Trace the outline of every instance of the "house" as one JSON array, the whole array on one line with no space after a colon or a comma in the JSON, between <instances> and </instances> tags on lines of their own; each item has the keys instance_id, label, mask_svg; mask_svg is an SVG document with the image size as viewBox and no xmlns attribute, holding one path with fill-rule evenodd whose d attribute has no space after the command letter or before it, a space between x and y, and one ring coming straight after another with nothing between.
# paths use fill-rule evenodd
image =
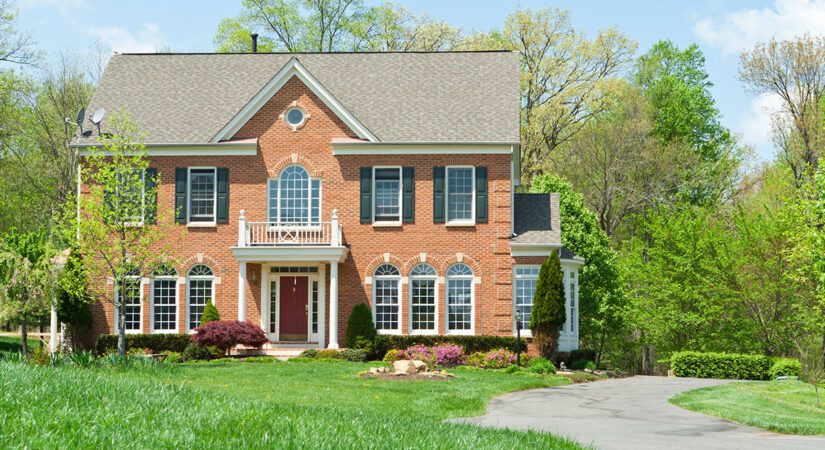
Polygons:
<instances>
[{"instance_id":1,"label":"house","mask_svg":"<svg viewBox=\"0 0 825 450\"><path fill-rule=\"evenodd\" d=\"M578 348L578 269L584 262L561 246L558 194L518 194L520 97L519 56L516 52L445 52L437 53L165 54L114 54L88 107L127 112L144 133L151 169L158 174L158 208L167 211L184 231L172 244L174 261L128 295L126 328L129 333L189 333L197 326L206 301L213 301L223 318L258 323L273 343L269 346L340 347L350 311L360 302L370 305L379 333L406 334L514 335L517 308L528 321L540 263L552 252L561 251L569 315L561 333L560 351ZM116 332L112 305L100 304L94 314L96 334ZM97 141L93 134L72 144L82 151Z\"/></svg>"}]
</instances>

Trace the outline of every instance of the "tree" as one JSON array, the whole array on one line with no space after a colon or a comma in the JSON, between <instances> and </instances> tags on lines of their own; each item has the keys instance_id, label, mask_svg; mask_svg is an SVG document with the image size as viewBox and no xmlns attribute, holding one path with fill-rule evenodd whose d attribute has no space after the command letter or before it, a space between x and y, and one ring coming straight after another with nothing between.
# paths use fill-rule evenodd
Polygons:
<instances>
[{"instance_id":1,"label":"tree","mask_svg":"<svg viewBox=\"0 0 825 450\"><path fill-rule=\"evenodd\" d=\"M424 16L415 16L403 7L389 3L377 6L367 7L362 0L246 0L242 2L243 11L235 18L225 18L219 25L213 41L218 52L247 52L251 50L250 34L256 32L260 34L258 50L295 52L310 51L322 52L343 51L435 51L452 49L459 42L460 30L443 22L434 21Z\"/></svg>"},{"instance_id":2,"label":"tree","mask_svg":"<svg viewBox=\"0 0 825 450\"><path fill-rule=\"evenodd\" d=\"M521 157L523 179L528 181L547 170L548 157L560 146L571 140L592 120L611 104L613 77L627 66L636 47L635 43L614 29L599 31L591 41L574 28L568 11L548 8L538 10L518 9L507 17L501 31L472 35L459 46L463 49L503 49L520 51L522 68Z\"/></svg>"},{"instance_id":3,"label":"tree","mask_svg":"<svg viewBox=\"0 0 825 450\"><path fill-rule=\"evenodd\" d=\"M23 65L30 65L36 63L39 59L39 55L34 49L34 43L29 34L22 32L16 28L17 16L17 10L12 1L8 0L0 0L0 61L5 62Z\"/></svg>"},{"instance_id":4,"label":"tree","mask_svg":"<svg viewBox=\"0 0 825 450\"><path fill-rule=\"evenodd\" d=\"M21 323L22 351L25 355L28 351L27 340L27 331L28 321L37 317L41 317L49 311L53 300L53 290L56 278L56 271L50 259L54 253L48 242L45 232L41 230L36 232L20 233L13 231L3 236L0 246L0 321L12 320Z\"/></svg>"},{"instance_id":5,"label":"tree","mask_svg":"<svg viewBox=\"0 0 825 450\"><path fill-rule=\"evenodd\" d=\"M650 106L649 111L653 125L652 133L665 146L687 145L697 157L694 163L680 169L680 179L672 185L679 188L674 193L694 203L713 202L730 195L742 156L741 150L730 131L721 125L721 116L710 91L712 85L705 67L705 58L697 44L693 44L682 50L670 41L664 40L658 42L646 53L637 60L631 78L642 91Z\"/></svg>"},{"instance_id":6,"label":"tree","mask_svg":"<svg viewBox=\"0 0 825 450\"><path fill-rule=\"evenodd\" d=\"M772 95L781 99L781 109L774 117L774 142L779 147L781 160L790 167L797 182L805 176L809 168L816 169L825 137L822 126L823 120L820 104L825 88L825 37L805 35L780 42L774 39L766 43L759 43L751 50L741 54L739 77L753 95Z\"/></svg>"},{"instance_id":7,"label":"tree","mask_svg":"<svg viewBox=\"0 0 825 450\"><path fill-rule=\"evenodd\" d=\"M349 318L345 335L345 346L348 348L363 348L360 346L371 346L366 350L372 351L372 347L377 334L373 321L370 307L362 303L355 306Z\"/></svg>"},{"instance_id":8,"label":"tree","mask_svg":"<svg viewBox=\"0 0 825 450\"><path fill-rule=\"evenodd\" d=\"M160 242L176 231L173 222L159 212L156 202L157 186L159 181L149 168L146 152L136 126L125 114L115 113L110 118L110 134L100 139L101 148L91 147L84 161L83 186L89 189L75 203L71 201L67 204L65 230L69 241L77 235L77 246L90 280L88 287L95 300L113 304L116 311L116 328L118 332L118 353L124 356L126 351L126 334L125 323L127 303L137 289L141 289L140 280L151 275L154 270L168 259L168 249ZM98 280L112 280L115 291L114 295L108 289L107 284Z\"/></svg>"},{"instance_id":9,"label":"tree","mask_svg":"<svg viewBox=\"0 0 825 450\"><path fill-rule=\"evenodd\" d=\"M596 216L585 206L583 196L575 191L569 183L555 174L546 174L534 179L531 186L531 192L547 193L556 192L560 194L561 236L563 245L586 260L579 277L580 327L580 339L584 348L590 348L596 351L596 362L599 363L611 340L620 341L623 337L623 327L621 314L623 297L615 253L611 248L609 238L600 228Z\"/></svg>"},{"instance_id":10,"label":"tree","mask_svg":"<svg viewBox=\"0 0 825 450\"><path fill-rule=\"evenodd\" d=\"M554 356L558 349L559 328L563 325L566 319L564 283L558 252L553 252L541 266L533 300L533 304L529 324L534 341L540 354L550 359Z\"/></svg>"},{"instance_id":11,"label":"tree","mask_svg":"<svg viewBox=\"0 0 825 450\"><path fill-rule=\"evenodd\" d=\"M59 323L64 324L66 328L62 337L62 343L72 350L79 345L78 341L82 334L82 330L92 325L92 316L88 304L93 300L89 295L87 287L87 275L83 263L83 258L75 248L71 248L65 265L57 280L56 306Z\"/></svg>"},{"instance_id":12,"label":"tree","mask_svg":"<svg viewBox=\"0 0 825 450\"><path fill-rule=\"evenodd\" d=\"M218 310L214 305L211 300L208 300L204 308L200 321L200 325L203 325L207 323L220 320L220 316Z\"/></svg>"}]
</instances>

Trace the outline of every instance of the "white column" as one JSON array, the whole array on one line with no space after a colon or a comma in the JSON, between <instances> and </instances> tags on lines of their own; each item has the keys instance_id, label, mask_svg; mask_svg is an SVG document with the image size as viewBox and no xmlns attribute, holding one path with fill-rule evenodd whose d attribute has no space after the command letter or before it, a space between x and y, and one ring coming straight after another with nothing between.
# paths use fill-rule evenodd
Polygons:
<instances>
[{"instance_id":1,"label":"white column","mask_svg":"<svg viewBox=\"0 0 825 450\"><path fill-rule=\"evenodd\" d=\"M238 296L238 321L242 322L246 322L246 276L247 262L240 262L239 265Z\"/></svg>"},{"instance_id":2,"label":"white column","mask_svg":"<svg viewBox=\"0 0 825 450\"><path fill-rule=\"evenodd\" d=\"M240 213L238 229L238 242L237 247L246 247L246 225L245 210L241 210Z\"/></svg>"},{"instance_id":3,"label":"white column","mask_svg":"<svg viewBox=\"0 0 825 450\"><path fill-rule=\"evenodd\" d=\"M53 302L51 309L50 324L50 338L49 345L50 353L55 353L58 348L58 340L57 336L58 332L57 330L58 326L58 322L56 306Z\"/></svg>"},{"instance_id":4,"label":"white column","mask_svg":"<svg viewBox=\"0 0 825 450\"><path fill-rule=\"evenodd\" d=\"M334 248L341 245L341 240L339 226L338 212L337 209L333 209L332 213L331 224L331 244Z\"/></svg>"},{"instance_id":5,"label":"white column","mask_svg":"<svg viewBox=\"0 0 825 450\"><path fill-rule=\"evenodd\" d=\"M319 265L319 310L318 314L319 330L319 348L324 348L326 344L326 299L326 264L325 262Z\"/></svg>"},{"instance_id":6,"label":"white column","mask_svg":"<svg viewBox=\"0 0 825 450\"><path fill-rule=\"evenodd\" d=\"M333 260L330 264L330 278L329 301L330 305L329 324L329 341L328 348L333 349L339 348L338 339L338 262Z\"/></svg>"}]
</instances>

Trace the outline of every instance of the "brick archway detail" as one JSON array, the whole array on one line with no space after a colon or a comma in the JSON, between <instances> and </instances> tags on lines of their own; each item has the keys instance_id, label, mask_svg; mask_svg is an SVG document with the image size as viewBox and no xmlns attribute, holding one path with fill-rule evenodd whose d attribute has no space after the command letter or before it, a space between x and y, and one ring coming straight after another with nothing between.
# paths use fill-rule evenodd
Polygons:
<instances>
[{"instance_id":1,"label":"brick archway detail","mask_svg":"<svg viewBox=\"0 0 825 450\"><path fill-rule=\"evenodd\" d=\"M473 276L477 278L482 276L481 266L476 260L469 256L463 254L460 259L458 255L453 255L449 257L441 260L440 273L446 275L446 272L450 266L456 263L463 263L468 265L473 271Z\"/></svg>"},{"instance_id":2,"label":"brick archway detail","mask_svg":"<svg viewBox=\"0 0 825 450\"><path fill-rule=\"evenodd\" d=\"M395 266L401 271L402 276L406 276L405 267L404 262L396 256L390 255L380 254L374 258L367 264L364 275L364 279L371 278L376 268L382 264L387 263L393 264Z\"/></svg>"},{"instance_id":3,"label":"brick archway detail","mask_svg":"<svg viewBox=\"0 0 825 450\"><path fill-rule=\"evenodd\" d=\"M291 165L299 165L304 167L312 178L318 178L322 177L323 173L311 160L297 153L294 153L280 160L268 170L268 176L271 178L278 178L283 169Z\"/></svg>"},{"instance_id":4,"label":"brick archway detail","mask_svg":"<svg viewBox=\"0 0 825 450\"><path fill-rule=\"evenodd\" d=\"M425 263L433 267L436 271L438 276L444 276L444 272L440 270L442 266L440 258L427 254L423 260L420 254L408 259L403 267L402 272L405 276L409 276L410 270L420 263Z\"/></svg>"},{"instance_id":5,"label":"brick archway detail","mask_svg":"<svg viewBox=\"0 0 825 450\"><path fill-rule=\"evenodd\" d=\"M188 276L189 270L196 265L201 264L208 265L212 269L213 273L216 278L222 276L222 271L220 266L216 260L204 254L201 261L197 254L183 261L179 266L185 270L179 272L179 276Z\"/></svg>"}]
</instances>

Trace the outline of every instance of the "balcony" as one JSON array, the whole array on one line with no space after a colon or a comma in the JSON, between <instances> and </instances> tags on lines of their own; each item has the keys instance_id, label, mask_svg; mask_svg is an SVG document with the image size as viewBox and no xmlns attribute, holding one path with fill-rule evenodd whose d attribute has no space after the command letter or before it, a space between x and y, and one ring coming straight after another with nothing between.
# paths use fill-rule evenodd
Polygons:
<instances>
[{"instance_id":1,"label":"balcony","mask_svg":"<svg viewBox=\"0 0 825 450\"><path fill-rule=\"evenodd\" d=\"M342 227L339 223L337 210L333 210L331 220L322 222L311 226L298 226L272 222L248 222L245 215L245 211L241 210L238 222L238 239L237 246L233 248L233 253L239 262L314 261L344 261L348 250L343 244L343 236Z\"/></svg>"}]
</instances>

